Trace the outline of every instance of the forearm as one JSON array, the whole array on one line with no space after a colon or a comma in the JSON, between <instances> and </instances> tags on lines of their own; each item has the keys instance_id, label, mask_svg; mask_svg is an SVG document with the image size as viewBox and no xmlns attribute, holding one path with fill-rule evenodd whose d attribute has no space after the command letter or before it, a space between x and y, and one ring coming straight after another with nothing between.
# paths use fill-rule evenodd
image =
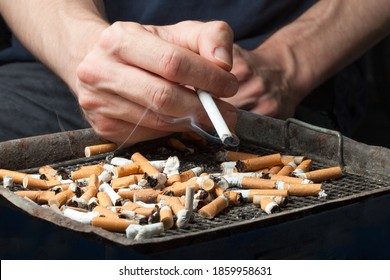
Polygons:
<instances>
[{"instance_id":1,"label":"forearm","mask_svg":"<svg viewBox=\"0 0 390 280\"><path fill-rule=\"evenodd\" d=\"M273 49L278 49L286 60L285 70L287 76L301 91L308 92L320 84L326 79L356 59L385 36L389 34L390 28L390 0L345 0L341 1L333 0L321 0L294 22L277 32L272 37L256 50L263 53L273 55Z\"/></svg>"},{"instance_id":2,"label":"forearm","mask_svg":"<svg viewBox=\"0 0 390 280\"><path fill-rule=\"evenodd\" d=\"M77 66L94 43L98 38L102 30L109 25L105 21L102 6L102 1L82 1L76 0L72 1L54 0L2 0L0 3L0 9L1 13L14 33L18 38L28 49L33 54L63 79L69 86L73 87L76 80L76 70Z\"/></svg>"}]
</instances>

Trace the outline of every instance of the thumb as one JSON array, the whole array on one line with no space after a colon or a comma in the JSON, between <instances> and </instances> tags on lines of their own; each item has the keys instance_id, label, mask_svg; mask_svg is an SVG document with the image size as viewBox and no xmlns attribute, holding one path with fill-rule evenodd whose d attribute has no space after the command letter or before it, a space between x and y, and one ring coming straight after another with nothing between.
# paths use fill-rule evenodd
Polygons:
<instances>
[{"instance_id":1,"label":"thumb","mask_svg":"<svg viewBox=\"0 0 390 280\"><path fill-rule=\"evenodd\" d=\"M155 25L153 28L149 26L145 27L154 33L156 33L163 39L188 49L200 55L227 71L232 70L232 65L233 37L234 39L233 31L227 23L223 21L212 21L208 22L190 21L184 21L173 25L157 27Z\"/></svg>"}]
</instances>

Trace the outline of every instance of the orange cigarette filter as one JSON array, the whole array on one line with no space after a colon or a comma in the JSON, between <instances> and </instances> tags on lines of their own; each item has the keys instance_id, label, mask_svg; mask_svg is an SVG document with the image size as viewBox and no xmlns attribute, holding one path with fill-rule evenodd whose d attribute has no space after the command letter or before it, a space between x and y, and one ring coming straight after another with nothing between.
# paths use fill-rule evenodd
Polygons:
<instances>
[{"instance_id":1,"label":"orange cigarette filter","mask_svg":"<svg viewBox=\"0 0 390 280\"><path fill-rule=\"evenodd\" d=\"M89 178L88 182L87 189L92 188L99 188L99 179L97 175L95 174L91 174L91 176Z\"/></svg>"},{"instance_id":2,"label":"orange cigarette filter","mask_svg":"<svg viewBox=\"0 0 390 280\"><path fill-rule=\"evenodd\" d=\"M111 152L115 151L117 149L117 145L113 143L108 143L106 144L102 144L89 146L85 147L84 152L85 156L88 157L95 155Z\"/></svg>"},{"instance_id":3,"label":"orange cigarette filter","mask_svg":"<svg viewBox=\"0 0 390 280\"><path fill-rule=\"evenodd\" d=\"M167 141L167 145L172 148L181 152L186 153L193 153L193 149L192 149L188 147L182 142L178 139L174 138L169 138Z\"/></svg>"},{"instance_id":4,"label":"orange cigarette filter","mask_svg":"<svg viewBox=\"0 0 390 280\"><path fill-rule=\"evenodd\" d=\"M169 229L173 227L174 223L173 214L171 208L168 206L163 206L160 211L160 220L164 225L164 229Z\"/></svg>"},{"instance_id":5,"label":"orange cigarette filter","mask_svg":"<svg viewBox=\"0 0 390 280\"><path fill-rule=\"evenodd\" d=\"M224 155L221 159L223 160L221 161L234 161L250 159L260 157L260 155L249 153L240 152L232 151L226 151L225 150Z\"/></svg>"},{"instance_id":6,"label":"orange cigarette filter","mask_svg":"<svg viewBox=\"0 0 390 280\"><path fill-rule=\"evenodd\" d=\"M258 205L260 206L261 200L264 198L271 198L280 206L286 205L287 201L287 196L268 196L255 195L254 197L253 195L253 204Z\"/></svg>"},{"instance_id":7,"label":"orange cigarette filter","mask_svg":"<svg viewBox=\"0 0 390 280\"><path fill-rule=\"evenodd\" d=\"M202 217L208 219L212 219L223 210L228 206L229 201L227 197L223 195L221 195L206 205L199 209L198 214Z\"/></svg>"},{"instance_id":8,"label":"orange cigarette filter","mask_svg":"<svg viewBox=\"0 0 390 280\"><path fill-rule=\"evenodd\" d=\"M49 180L51 181L43 180L39 179L28 176L25 176L23 180L23 184L24 188L34 189L35 188L45 190L52 188L61 184L59 181L55 180Z\"/></svg>"},{"instance_id":9,"label":"orange cigarette filter","mask_svg":"<svg viewBox=\"0 0 390 280\"><path fill-rule=\"evenodd\" d=\"M48 203L50 206L55 205L59 207L60 207L65 204L73 197L75 196L75 194L72 190L68 189L69 190L66 190L56 194L53 198L49 199Z\"/></svg>"},{"instance_id":10,"label":"orange cigarette filter","mask_svg":"<svg viewBox=\"0 0 390 280\"><path fill-rule=\"evenodd\" d=\"M151 164L147 158L140 153L138 152L134 152L136 153L132 154L131 159L134 162L138 162L140 165L140 172L142 173L146 173L149 175L157 174L161 172L158 170Z\"/></svg>"},{"instance_id":11,"label":"orange cigarette filter","mask_svg":"<svg viewBox=\"0 0 390 280\"><path fill-rule=\"evenodd\" d=\"M304 175L308 180L312 180L314 182L322 182L324 181L338 178L342 176L342 169L338 166L334 167L333 167L322 169L320 169L304 173Z\"/></svg>"},{"instance_id":12,"label":"orange cigarette filter","mask_svg":"<svg viewBox=\"0 0 390 280\"><path fill-rule=\"evenodd\" d=\"M48 204L48 201L53 198L54 198L55 194L55 192L51 191L32 191L28 190L26 191L16 191L15 194L21 197L26 197L32 200L38 204Z\"/></svg>"},{"instance_id":13,"label":"orange cigarette filter","mask_svg":"<svg viewBox=\"0 0 390 280\"><path fill-rule=\"evenodd\" d=\"M119 214L112 211L103 206L99 205L95 207L94 207L92 211L95 212L99 213L102 216L109 218L118 218L119 216Z\"/></svg>"},{"instance_id":14,"label":"orange cigarette filter","mask_svg":"<svg viewBox=\"0 0 390 280\"><path fill-rule=\"evenodd\" d=\"M229 205L238 206L242 205L244 202L242 195L238 192L226 191L223 193L226 197L227 196L229 203L228 203Z\"/></svg>"},{"instance_id":15,"label":"orange cigarette filter","mask_svg":"<svg viewBox=\"0 0 390 280\"><path fill-rule=\"evenodd\" d=\"M250 202L253 202L254 196L282 196L287 197L288 195L288 191L284 189L283 190L279 189L258 189L254 190L250 190L246 198L245 199Z\"/></svg>"},{"instance_id":16,"label":"orange cigarette filter","mask_svg":"<svg viewBox=\"0 0 390 280\"><path fill-rule=\"evenodd\" d=\"M20 172L8 170L6 169L0 169L0 180L3 180L4 175L5 176L9 176L13 178L14 183L23 183L23 181L24 177L28 176L28 174Z\"/></svg>"},{"instance_id":17,"label":"orange cigarette filter","mask_svg":"<svg viewBox=\"0 0 390 280\"><path fill-rule=\"evenodd\" d=\"M280 165L282 164L281 159L281 154L279 153L278 153L270 155L258 157L244 160L238 160L236 164L237 169L239 172L243 172L256 171L265 168L272 167L276 165Z\"/></svg>"},{"instance_id":18,"label":"orange cigarette filter","mask_svg":"<svg viewBox=\"0 0 390 280\"><path fill-rule=\"evenodd\" d=\"M56 170L50 166L49 165L45 165L45 166L40 167L38 171L39 173L40 174L45 175L48 180L57 180L57 170Z\"/></svg>"},{"instance_id":19,"label":"orange cigarette filter","mask_svg":"<svg viewBox=\"0 0 390 280\"><path fill-rule=\"evenodd\" d=\"M268 214L277 213L275 212L280 212L281 210L279 206L275 201L273 198L267 197L265 197L260 200L260 206L262 210Z\"/></svg>"},{"instance_id":20,"label":"orange cigarette filter","mask_svg":"<svg viewBox=\"0 0 390 280\"><path fill-rule=\"evenodd\" d=\"M104 163L99 163L99 164L84 166L80 167L78 170L71 172L71 176L72 180L76 180L85 178L89 178L92 174L99 175L104 171L103 164Z\"/></svg>"},{"instance_id":21,"label":"orange cigarette filter","mask_svg":"<svg viewBox=\"0 0 390 280\"><path fill-rule=\"evenodd\" d=\"M277 174L278 175L272 175L270 179L272 181L282 181L286 183L303 184L305 183L305 179L303 178L294 177L290 176L286 176ZM307 180L306 181L307 183Z\"/></svg>"},{"instance_id":22,"label":"orange cigarette filter","mask_svg":"<svg viewBox=\"0 0 390 280\"><path fill-rule=\"evenodd\" d=\"M108 194L109 193L103 192L98 192L97 195L98 202L100 206L106 207L113 206L112 202Z\"/></svg>"},{"instance_id":23,"label":"orange cigarette filter","mask_svg":"<svg viewBox=\"0 0 390 280\"><path fill-rule=\"evenodd\" d=\"M118 178L142 173L140 170L140 164L139 162L135 162L133 163L121 166L114 167L114 172L113 170L114 176L114 177Z\"/></svg>"},{"instance_id":24,"label":"orange cigarette filter","mask_svg":"<svg viewBox=\"0 0 390 280\"><path fill-rule=\"evenodd\" d=\"M182 204L182 202L180 198L176 196L172 196L161 194L159 194L157 198L157 202L159 203L163 200L164 200L164 204L170 206L174 204Z\"/></svg>"},{"instance_id":25,"label":"orange cigarette filter","mask_svg":"<svg viewBox=\"0 0 390 280\"><path fill-rule=\"evenodd\" d=\"M294 167L292 165L288 164L284 166L283 167L277 174L277 175L286 176L290 175L293 170L294 172Z\"/></svg>"},{"instance_id":26,"label":"orange cigarette filter","mask_svg":"<svg viewBox=\"0 0 390 280\"><path fill-rule=\"evenodd\" d=\"M319 194L322 189L322 184L284 184L284 189L288 191L289 195L294 196L315 196L319 195Z\"/></svg>"},{"instance_id":27,"label":"orange cigarette filter","mask_svg":"<svg viewBox=\"0 0 390 280\"><path fill-rule=\"evenodd\" d=\"M310 159L305 159L307 160L303 160L295 169L295 170L299 170L303 172L308 172L310 169L312 165L312 160Z\"/></svg>"},{"instance_id":28,"label":"orange cigarette filter","mask_svg":"<svg viewBox=\"0 0 390 280\"><path fill-rule=\"evenodd\" d=\"M180 196L185 195L186 191L186 187L191 184L194 185L195 189L195 192L199 190L200 189L199 185L195 182L189 181L185 181L187 182L176 182L174 183L170 186L163 188L162 191L163 194L171 194L174 196Z\"/></svg>"},{"instance_id":29,"label":"orange cigarette filter","mask_svg":"<svg viewBox=\"0 0 390 280\"><path fill-rule=\"evenodd\" d=\"M276 186L274 181L267 179L259 178L247 177L243 177L241 183L242 188L249 189L274 189Z\"/></svg>"},{"instance_id":30,"label":"orange cigarette filter","mask_svg":"<svg viewBox=\"0 0 390 280\"><path fill-rule=\"evenodd\" d=\"M121 233L125 232L127 227L132 224L137 224L138 222L134 220L135 221L130 221L126 219L120 218L99 217L95 217L94 219L93 217L91 224L94 226L99 227L112 232L117 232Z\"/></svg>"},{"instance_id":31,"label":"orange cigarette filter","mask_svg":"<svg viewBox=\"0 0 390 280\"><path fill-rule=\"evenodd\" d=\"M117 193L124 199L129 199L127 200L133 201L134 195L134 193L138 190L136 189L121 191L121 189L119 189Z\"/></svg>"},{"instance_id":32,"label":"orange cigarette filter","mask_svg":"<svg viewBox=\"0 0 390 280\"><path fill-rule=\"evenodd\" d=\"M122 209L132 211L136 213L144 216L148 218L153 214L156 209L154 208L148 208L144 207L132 202L126 202L126 203L123 207L122 205Z\"/></svg>"},{"instance_id":33,"label":"orange cigarette filter","mask_svg":"<svg viewBox=\"0 0 390 280\"><path fill-rule=\"evenodd\" d=\"M138 181L143 178L143 174L138 174L136 175L131 175L123 177L117 178L111 180L111 185L114 190L117 190L122 188L126 188L134 184L138 184Z\"/></svg>"},{"instance_id":34,"label":"orange cigarette filter","mask_svg":"<svg viewBox=\"0 0 390 280\"><path fill-rule=\"evenodd\" d=\"M87 203L92 197L96 197L98 192L98 187L92 186L90 186L86 192L82 194L80 198L82 199Z\"/></svg>"},{"instance_id":35,"label":"orange cigarette filter","mask_svg":"<svg viewBox=\"0 0 390 280\"><path fill-rule=\"evenodd\" d=\"M141 201L145 203L156 203L157 201L157 196L162 192L151 188L147 188L147 189L136 190L133 195L133 196L132 202Z\"/></svg>"},{"instance_id":36,"label":"orange cigarette filter","mask_svg":"<svg viewBox=\"0 0 390 280\"><path fill-rule=\"evenodd\" d=\"M276 174L284 167L281 165L276 165L278 166L274 166L269 169L268 173L272 174Z\"/></svg>"}]
</instances>

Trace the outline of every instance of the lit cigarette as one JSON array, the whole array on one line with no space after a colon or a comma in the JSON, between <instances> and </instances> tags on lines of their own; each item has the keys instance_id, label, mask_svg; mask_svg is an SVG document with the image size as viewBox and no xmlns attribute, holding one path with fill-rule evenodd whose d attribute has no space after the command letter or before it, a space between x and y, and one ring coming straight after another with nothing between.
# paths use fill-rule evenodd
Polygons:
<instances>
[{"instance_id":1,"label":"lit cigarette","mask_svg":"<svg viewBox=\"0 0 390 280\"><path fill-rule=\"evenodd\" d=\"M289 194L289 195L296 196L315 196L320 194L322 190L322 184L300 184L286 183L281 181L277 181L277 188L283 190L287 190Z\"/></svg>"},{"instance_id":2,"label":"lit cigarette","mask_svg":"<svg viewBox=\"0 0 390 280\"><path fill-rule=\"evenodd\" d=\"M73 181L85 178L89 178L92 174L94 174L98 176L104 171L104 168L102 163L100 163L95 165L81 166L78 170L71 172L71 177Z\"/></svg>"},{"instance_id":3,"label":"lit cigarette","mask_svg":"<svg viewBox=\"0 0 390 280\"><path fill-rule=\"evenodd\" d=\"M98 217L96 217L92 219L91 224L94 226L102 228L109 231L116 232L124 233L128 227L128 226L132 224L137 223L137 221L130 221L126 219L118 218Z\"/></svg>"},{"instance_id":4,"label":"lit cigarette","mask_svg":"<svg viewBox=\"0 0 390 280\"><path fill-rule=\"evenodd\" d=\"M275 201L273 198L267 197L265 197L260 200L260 206L262 210L268 214L277 213L275 212L280 212L281 210L279 206Z\"/></svg>"},{"instance_id":5,"label":"lit cigarette","mask_svg":"<svg viewBox=\"0 0 390 280\"><path fill-rule=\"evenodd\" d=\"M117 145L113 143L107 143L109 144L104 144L89 146L85 147L84 152L86 157L89 157L95 155L111 152L115 151L117 149Z\"/></svg>"},{"instance_id":6,"label":"lit cigarette","mask_svg":"<svg viewBox=\"0 0 390 280\"><path fill-rule=\"evenodd\" d=\"M281 160L281 156L280 152L275 154L269 155L243 160L238 160L236 166L239 172L243 172L254 171L260 170L264 168L271 167L282 164Z\"/></svg>"},{"instance_id":7,"label":"lit cigarette","mask_svg":"<svg viewBox=\"0 0 390 280\"><path fill-rule=\"evenodd\" d=\"M334 167L326 168L303 173L300 173L296 174L296 176L310 180L314 182L322 182L324 181L338 178L342 176L342 169L338 166Z\"/></svg>"},{"instance_id":8,"label":"lit cigarette","mask_svg":"<svg viewBox=\"0 0 390 280\"><path fill-rule=\"evenodd\" d=\"M220 195L215 199L200 209L199 208L198 214L202 217L208 219L212 219L219 213L229 206L229 202L228 198L224 195Z\"/></svg>"},{"instance_id":9,"label":"lit cigarette","mask_svg":"<svg viewBox=\"0 0 390 280\"><path fill-rule=\"evenodd\" d=\"M192 148L187 147L184 143L179 140L175 138L169 138L167 141L167 145L172 148L181 152L185 154L185 155L192 154L194 153L194 149Z\"/></svg>"},{"instance_id":10,"label":"lit cigarette","mask_svg":"<svg viewBox=\"0 0 390 280\"><path fill-rule=\"evenodd\" d=\"M212 97L208 92L198 89L197 92L200 100L213 125L217 133L223 144L230 146L237 146L236 140L231 132L221 114Z\"/></svg>"},{"instance_id":11,"label":"lit cigarette","mask_svg":"<svg viewBox=\"0 0 390 280\"><path fill-rule=\"evenodd\" d=\"M55 194L55 192L51 191L33 191L27 190L25 191L16 191L15 194L21 197L26 197L30 199L38 204L48 204L48 201L53 198L54 198Z\"/></svg>"}]
</instances>

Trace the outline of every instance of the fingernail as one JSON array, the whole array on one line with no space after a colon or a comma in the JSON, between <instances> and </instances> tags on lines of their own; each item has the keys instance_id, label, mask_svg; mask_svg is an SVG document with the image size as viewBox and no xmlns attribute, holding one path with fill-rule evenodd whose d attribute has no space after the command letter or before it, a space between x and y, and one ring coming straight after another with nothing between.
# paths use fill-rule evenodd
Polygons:
<instances>
[{"instance_id":1,"label":"fingernail","mask_svg":"<svg viewBox=\"0 0 390 280\"><path fill-rule=\"evenodd\" d=\"M230 67L232 67L232 57L228 51L225 48L221 47L216 47L214 51L214 57L219 61L225 64Z\"/></svg>"}]
</instances>

